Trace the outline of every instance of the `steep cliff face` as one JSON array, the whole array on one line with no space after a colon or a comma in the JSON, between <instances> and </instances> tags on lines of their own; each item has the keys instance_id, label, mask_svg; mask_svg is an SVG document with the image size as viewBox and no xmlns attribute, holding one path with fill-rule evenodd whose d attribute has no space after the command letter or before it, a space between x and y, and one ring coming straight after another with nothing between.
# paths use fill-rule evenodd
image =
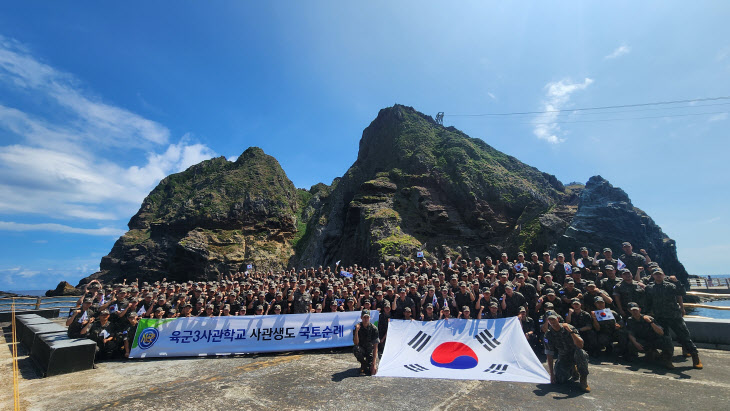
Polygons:
<instances>
[{"instance_id":1,"label":"steep cliff face","mask_svg":"<svg viewBox=\"0 0 730 411\"><path fill-rule=\"evenodd\" d=\"M357 159L345 174L328 185L320 183L307 190L295 188L276 160L257 148L248 148L234 164L222 158L205 161L179 174L168 176L151 192L129 224L130 231L118 240L109 255L102 259L101 271L88 278L214 279L253 263L258 270L331 264L336 260L364 265L415 257L418 251L437 258L456 253L471 257L546 250L568 252L585 245L593 250L611 246L619 256L621 241L631 241L637 249L644 248L667 270L683 279L688 274L677 258L675 244L644 212L633 206L626 193L596 175L585 185L564 185L555 178L450 127L444 127L410 107L398 105L381 110L375 120L363 132Z\"/></svg>"},{"instance_id":2,"label":"steep cliff face","mask_svg":"<svg viewBox=\"0 0 730 411\"><path fill-rule=\"evenodd\" d=\"M297 257L299 262L306 264L318 262L329 263L342 258L372 264L383 259L414 255L417 250L440 255L457 246L466 247L477 253L497 253L517 241L515 230L520 221L533 218L561 201L564 187L555 177L542 172L496 150L481 140L471 138L453 128L443 128L430 118L409 107L397 105L380 111L378 116L363 133L357 160L342 178L334 184L324 206L320 208L319 217L310 221L308 243Z\"/></svg>"},{"instance_id":3,"label":"steep cliff face","mask_svg":"<svg viewBox=\"0 0 730 411\"><path fill-rule=\"evenodd\" d=\"M646 249L651 258L659 262L664 270L683 279L687 279L687 271L677 258L676 243L666 235L656 223L643 211L633 206L627 194L619 188L613 186L599 175L590 178L580 195L577 211L563 235L555 241L561 249L574 249L583 245L598 251L603 247L611 247L616 257L622 255L621 244L624 240L631 242L637 253L640 247Z\"/></svg>"},{"instance_id":4,"label":"steep cliff face","mask_svg":"<svg viewBox=\"0 0 730 411\"><path fill-rule=\"evenodd\" d=\"M129 222L130 230L115 243L109 255L103 257L100 265L101 271L89 278L116 279L125 278L185 280L214 279L237 271L247 264L253 264L262 269L284 267L293 253L292 241L297 231L299 204L299 194L276 160L256 147L247 149L234 163L222 157L204 161L180 173L167 176L145 199L139 211Z\"/></svg>"}]
</instances>

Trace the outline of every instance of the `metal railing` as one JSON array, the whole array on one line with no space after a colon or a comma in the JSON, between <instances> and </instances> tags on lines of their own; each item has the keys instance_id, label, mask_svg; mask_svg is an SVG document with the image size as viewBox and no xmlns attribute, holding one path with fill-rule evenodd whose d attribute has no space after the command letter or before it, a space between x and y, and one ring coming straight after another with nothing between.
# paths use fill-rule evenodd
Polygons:
<instances>
[{"instance_id":1,"label":"metal railing","mask_svg":"<svg viewBox=\"0 0 730 411\"><path fill-rule=\"evenodd\" d=\"M7 312L11 311L11 308L14 304L16 311L25 310L39 309L50 306L53 306L50 308L69 309L74 308L79 298L78 296L61 296L57 297L6 297L0 298L0 312Z\"/></svg>"},{"instance_id":2,"label":"metal railing","mask_svg":"<svg viewBox=\"0 0 730 411\"><path fill-rule=\"evenodd\" d=\"M726 278L709 279L703 277L699 278L691 278L687 280L692 288L704 288L708 289L713 288L725 288L730 289L730 279Z\"/></svg>"}]
</instances>

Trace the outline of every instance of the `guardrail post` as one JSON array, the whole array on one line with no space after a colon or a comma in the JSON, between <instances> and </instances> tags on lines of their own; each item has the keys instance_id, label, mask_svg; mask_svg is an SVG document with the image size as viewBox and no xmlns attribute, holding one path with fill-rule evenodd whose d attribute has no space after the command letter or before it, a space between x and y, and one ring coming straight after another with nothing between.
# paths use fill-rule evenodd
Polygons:
<instances>
[{"instance_id":1,"label":"guardrail post","mask_svg":"<svg viewBox=\"0 0 730 411\"><path fill-rule=\"evenodd\" d=\"M39 310L41 305L41 297L37 297L36 299L36 303L35 308L37 310Z\"/></svg>"}]
</instances>

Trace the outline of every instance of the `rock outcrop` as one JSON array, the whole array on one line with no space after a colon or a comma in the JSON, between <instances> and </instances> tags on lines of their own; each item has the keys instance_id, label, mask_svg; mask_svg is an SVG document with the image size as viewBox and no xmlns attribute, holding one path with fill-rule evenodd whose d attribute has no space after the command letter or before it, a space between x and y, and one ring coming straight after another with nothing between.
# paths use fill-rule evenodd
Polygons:
<instances>
[{"instance_id":1,"label":"rock outcrop","mask_svg":"<svg viewBox=\"0 0 730 411\"><path fill-rule=\"evenodd\" d=\"M331 264L340 259L349 264L373 265L383 261L415 257L420 250L428 257L441 258L448 254L498 257L501 252L544 250L570 252L583 245L595 250L610 246L620 255L620 242L631 241L637 250L644 247L664 268L683 279L688 274L677 258L675 244L645 213L632 205L626 193L596 175L584 186L577 184L565 186L556 178L499 151L479 139L471 138L453 127L444 127L410 107L397 105L381 110L375 120L364 130L357 159L345 174L328 185L320 183L307 190L296 189L275 159L258 148L249 148L233 163L222 157L206 161L166 178L151 192L129 224L130 231L117 241L109 255L102 259L100 271L81 282L93 279L197 280L214 279L254 264L258 270Z\"/></svg>"},{"instance_id":2,"label":"rock outcrop","mask_svg":"<svg viewBox=\"0 0 730 411\"><path fill-rule=\"evenodd\" d=\"M83 291L79 290L69 283L65 281L61 281L58 285L54 290L49 290L45 292L46 297L65 296L79 296L83 294Z\"/></svg>"}]
</instances>

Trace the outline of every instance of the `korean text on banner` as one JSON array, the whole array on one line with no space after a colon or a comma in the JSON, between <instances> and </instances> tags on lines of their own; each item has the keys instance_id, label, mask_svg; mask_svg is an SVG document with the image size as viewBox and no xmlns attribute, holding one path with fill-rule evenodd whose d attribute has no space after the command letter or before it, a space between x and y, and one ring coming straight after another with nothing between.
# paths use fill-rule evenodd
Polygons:
<instances>
[{"instance_id":1,"label":"korean text on banner","mask_svg":"<svg viewBox=\"0 0 730 411\"><path fill-rule=\"evenodd\" d=\"M353 329L360 320L360 311L353 312L254 316L195 317L168 319L143 319L139 322L129 358L166 357L214 355L318 349L349 346L353 345ZM371 321L375 324L378 320L378 311L371 311Z\"/></svg>"}]
</instances>

